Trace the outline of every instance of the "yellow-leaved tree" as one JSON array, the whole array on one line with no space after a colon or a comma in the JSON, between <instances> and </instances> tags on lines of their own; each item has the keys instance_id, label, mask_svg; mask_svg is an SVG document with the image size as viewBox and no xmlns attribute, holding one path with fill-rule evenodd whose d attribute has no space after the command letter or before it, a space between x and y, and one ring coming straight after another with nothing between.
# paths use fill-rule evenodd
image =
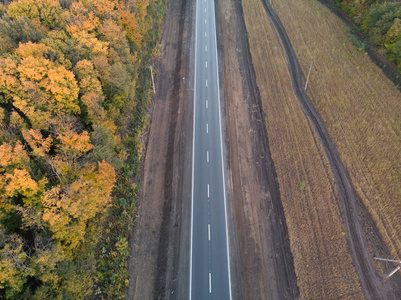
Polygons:
<instances>
[{"instance_id":1,"label":"yellow-leaved tree","mask_svg":"<svg viewBox=\"0 0 401 300\"><path fill-rule=\"evenodd\" d=\"M63 20L62 10L59 1L55 0L19 0L15 1L12 1L8 7L7 12L9 16L15 19L19 16L26 17L30 19L39 26L42 24L51 29L53 28L62 26Z\"/></svg>"},{"instance_id":2,"label":"yellow-leaved tree","mask_svg":"<svg viewBox=\"0 0 401 300\"><path fill-rule=\"evenodd\" d=\"M92 218L98 213L104 211L109 203L111 190L114 186L115 176L114 170L107 162L98 162L97 166L93 164L87 166L78 179L71 184L63 188L59 185L46 192L43 199L44 212L42 219L49 223L49 227L53 233L53 238L60 242L66 254L71 256L71 252L84 238L87 221Z\"/></svg>"},{"instance_id":3,"label":"yellow-leaved tree","mask_svg":"<svg viewBox=\"0 0 401 300\"><path fill-rule=\"evenodd\" d=\"M32 127L41 129L48 128L49 122L54 116L62 114L74 114L79 113L80 109L78 102L78 93L79 89L73 73L58 63L45 58L46 53L52 52L50 48L43 44L36 44L29 42L25 44L20 44L16 52L17 57L9 58L0 58L0 92L5 96L0 98L0 102L11 104L14 108L22 114L26 120Z\"/></svg>"}]
</instances>

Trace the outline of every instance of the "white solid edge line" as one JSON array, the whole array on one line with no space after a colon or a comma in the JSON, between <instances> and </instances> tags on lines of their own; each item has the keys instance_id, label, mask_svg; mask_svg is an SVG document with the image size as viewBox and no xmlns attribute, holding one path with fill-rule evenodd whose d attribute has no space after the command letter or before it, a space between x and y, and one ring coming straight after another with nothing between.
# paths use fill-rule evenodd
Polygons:
<instances>
[{"instance_id":1,"label":"white solid edge line","mask_svg":"<svg viewBox=\"0 0 401 300\"><path fill-rule=\"evenodd\" d=\"M209 271L209 293L211 293L211 274Z\"/></svg>"},{"instance_id":2,"label":"white solid edge line","mask_svg":"<svg viewBox=\"0 0 401 300\"><path fill-rule=\"evenodd\" d=\"M192 176L191 199L191 231L190 236L191 234L190 243L190 268L189 272L190 272L189 295L189 299L192 300L192 260L193 238L193 220L194 198L194 168L195 146L195 129L196 107L196 76L197 42L197 30L198 10L199 12L198 5L198 1L196 1L196 5L195 10L196 8L195 25L195 55L194 66L194 96L193 103L194 101L193 114L193 134L192 169Z\"/></svg>"},{"instance_id":3,"label":"white solid edge line","mask_svg":"<svg viewBox=\"0 0 401 300\"><path fill-rule=\"evenodd\" d=\"M228 270L229 292L229 299L232 300L231 281L230 260L229 243L229 239L227 221L227 206L226 202L225 179L224 165L223 146L222 137L221 114L220 92L219 83L219 75L218 70L219 62L218 64L217 43L217 38L216 19L216 15L214 5L210 5L212 6L214 18L213 19L213 24L215 37L216 57L216 64L217 82L218 100L219 114L220 136L221 159L222 163L223 185L223 192L225 212L226 239L227 243L227 256Z\"/></svg>"}]
</instances>

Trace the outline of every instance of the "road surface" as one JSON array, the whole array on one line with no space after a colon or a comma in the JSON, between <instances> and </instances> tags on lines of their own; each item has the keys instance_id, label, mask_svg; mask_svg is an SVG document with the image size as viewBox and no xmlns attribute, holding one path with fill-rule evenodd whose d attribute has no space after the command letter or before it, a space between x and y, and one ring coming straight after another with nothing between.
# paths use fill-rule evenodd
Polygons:
<instances>
[{"instance_id":1,"label":"road surface","mask_svg":"<svg viewBox=\"0 0 401 300\"><path fill-rule=\"evenodd\" d=\"M231 290L226 205L222 142L221 115L219 92L218 64L216 40L216 30L214 1L206 0L196 0L195 40L194 115L192 182L191 250L190 265L190 281L189 298L193 300L198 299L231 299Z\"/></svg>"}]
</instances>

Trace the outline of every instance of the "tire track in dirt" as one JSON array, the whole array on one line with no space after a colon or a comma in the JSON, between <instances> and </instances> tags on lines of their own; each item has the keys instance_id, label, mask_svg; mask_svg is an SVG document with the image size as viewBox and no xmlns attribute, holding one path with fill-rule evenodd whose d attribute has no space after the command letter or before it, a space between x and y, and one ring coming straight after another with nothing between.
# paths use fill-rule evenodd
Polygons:
<instances>
[{"instance_id":1,"label":"tire track in dirt","mask_svg":"<svg viewBox=\"0 0 401 300\"><path fill-rule=\"evenodd\" d=\"M343 211L347 232L349 249L362 286L366 296L369 299L379 299L383 297L387 299L391 297L384 288L376 274L372 262L372 258L369 252L366 238L364 234L357 210L362 208L361 202L358 198L351 184L348 176L337 152L326 130L323 122L305 93L302 80L303 76L296 56L286 32L280 20L266 0L261 0L267 15L272 22L280 38L281 42L286 54L294 92L298 100L305 115L310 121L316 132L323 147L330 165L334 177ZM374 231L379 234L376 227Z\"/></svg>"}]
</instances>

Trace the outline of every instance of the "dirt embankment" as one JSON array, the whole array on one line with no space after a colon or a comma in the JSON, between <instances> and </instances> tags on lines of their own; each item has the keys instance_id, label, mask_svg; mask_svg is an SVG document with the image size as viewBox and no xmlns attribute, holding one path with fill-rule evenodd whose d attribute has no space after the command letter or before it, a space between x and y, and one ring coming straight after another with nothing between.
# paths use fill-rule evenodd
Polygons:
<instances>
[{"instance_id":1,"label":"dirt embankment","mask_svg":"<svg viewBox=\"0 0 401 300\"><path fill-rule=\"evenodd\" d=\"M239 299L292 299L297 297L298 291L284 214L281 202L275 167L271 157L268 138L264 123L264 118L249 49L246 30L243 18L241 5L239 1L225 0L218 3L222 59L224 80L226 111L227 135L229 143L229 151L232 185L232 214L235 218L237 237L239 246L240 272L242 276L242 295L237 295Z\"/></svg>"},{"instance_id":2,"label":"dirt embankment","mask_svg":"<svg viewBox=\"0 0 401 300\"><path fill-rule=\"evenodd\" d=\"M168 8L165 18L161 40L161 56L154 66L157 73L155 80L157 94L153 97L150 111L151 119L147 137L145 137L146 150L143 165L143 177L137 215L131 242L132 256L129 263L130 281L128 289L127 299L185 299L187 295L189 246L190 201L182 201L190 198L190 155L191 151L188 147L187 139L192 139L191 122L188 111L192 108L188 103L188 99L192 98L192 75L189 75L191 38L192 34L192 19L193 5L185 0L168 1Z\"/></svg>"}]
</instances>

